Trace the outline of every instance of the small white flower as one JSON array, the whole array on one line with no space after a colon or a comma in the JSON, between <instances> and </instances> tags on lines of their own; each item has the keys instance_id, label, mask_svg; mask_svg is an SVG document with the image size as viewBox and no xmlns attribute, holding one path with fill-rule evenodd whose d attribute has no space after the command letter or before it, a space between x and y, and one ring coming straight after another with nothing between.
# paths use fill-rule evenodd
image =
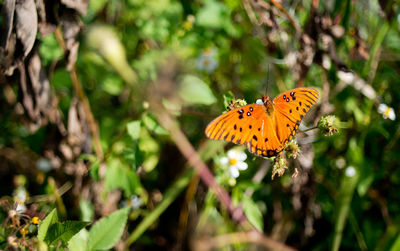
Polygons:
<instances>
[{"instance_id":1,"label":"small white flower","mask_svg":"<svg viewBox=\"0 0 400 251\"><path fill-rule=\"evenodd\" d=\"M13 196L14 194L14 200L19 203L21 202L23 205L26 201L28 196L28 194L25 188L21 186L22 187L17 187L15 191L14 189Z\"/></svg>"},{"instance_id":2,"label":"small white flower","mask_svg":"<svg viewBox=\"0 0 400 251\"><path fill-rule=\"evenodd\" d=\"M394 120L396 119L396 116L393 108L388 106L385 104L379 104L378 108L378 112L383 115L384 120L385 119L389 119Z\"/></svg>"},{"instance_id":3,"label":"small white flower","mask_svg":"<svg viewBox=\"0 0 400 251\"><path fill-rule=\"evenodd\" d=\"M25 204L23 204L17 203L16 209L15 210L19 213L23 213L25 212L27 208L26 208Z\"/></svg>"},{"instance_id":4,"label":"small white flower","mask_svg":"<svg viewBox=\"0 0 400 251\"><path fill-rule=\"evenodd\" d=\"M26 187L20 186L15 189L13 193L14 199L15 204L16 202L16 208L15 210L20 213L21 213L25 212L26 208L25 203L28 197L28 193L25 188Z\"/></svg>"},{"instance_id":5,"label":"small white flower","mask_svg":"<svg viewBox=\"0 0 400 251\"><path fill-rule=\"evenodd\" d=\"M142 201L140 197L136 195L134 195L128 200L124 200L123 202L123 206L126 207L131 207L133 209L137 209L142 205Z\"/></svg>"},{"instance_id":6,"label":"small white flower","mask_svg":"<svg viewBox=\"0 0 400 251\"><path fill-rule=\"evenodd\" d=\"M217 56L217 49L210 47L203 49L201 55L200 53L197 59L197 67L199 70L203 70L209 73L211 73L217 68L219 64Z\"/></svg>"},{"instance_id":7,"label":"small white flower","mask_svg":"<svg viewBox=\"0 0 400 251\"><path fill-rule=\"evenodd\" d=\"M347 167L345 171L345 175L348 177L354 177L354 176L356 173L356 171L354 167L352 166L348 166L350 167Z\"/></svg>"},{"instance_id":8,"label":"small white flower","mask_svg":"<svg viewBox=\"0 0 400 251\"><path fill-rule=\"evenodd\" d=\"M225 165L229 164L229 173L232 178L237 178L239 175L239 170L246 170L248 166L244 161L245 159L246 161L247 155L242 151L240 151L236 149L232 149L227 152L227 157L224 157L220 159L221 164Z\"/></svg>"}]
</instances>

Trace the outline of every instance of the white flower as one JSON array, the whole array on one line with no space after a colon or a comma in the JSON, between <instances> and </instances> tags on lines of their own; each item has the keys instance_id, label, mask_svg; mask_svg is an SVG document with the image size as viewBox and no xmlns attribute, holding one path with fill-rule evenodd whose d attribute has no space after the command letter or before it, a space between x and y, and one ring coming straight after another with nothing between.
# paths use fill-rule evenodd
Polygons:
<instances>
[{"instance_id":1,"label":"white flower","mask_svg":"<svg viewBox=\"0 0 400 251\"><path fill-rule=\"evenodd\" d=\"M22 187L17 187L15 191L14 189L13 195L14 193L14 200L18 202L25 203L27 199L28 195L28 194L25 188L21 186Z\"/></svg>"},{"instance_id":2,"label":"white flower","mask_svg":"<svg viewBox=\"0 0 400 251\"><path fill-rule=\"evenodd\" d=\"M19 213L23 213L25 212L27 208L26 208L25 204L23 204L17 203L16 209L15 210Z\"/></svg>"},{"instance_id":3,"label":"white flower","mask_svg":"<svg viewBox=\"0 0 400 251\"><path fill-rule=\"evenodd\" d=\"M246 170L248 166L244 161L245 159L246 161L247 155L242 151L240 151L236 149L232 149L227 152L227 157L224 157L220 159L221 164L225 165L229 164L229 173L232 178L237 178L239 175L239 170Z\"/></svg>"},{"instance_id":4,"label":"white flower","mask_svg":"<svg viewBox=\"0 0 400 251\"><path fill-rule=\"evenodd\" d=\"M21 186L16 188L13 193L14 197L14 201L16 204L16 211L21 213L25 212L26 208L25 203L28 197L28 194L25 188Z\"/></svg>"},{"instance_id":5,"label":"white flower","mask_svg":"<svg viewBox=\"0 0 400 251\"><path fill-rule=\"evenodd\" d=\"M218 63L217 53L217 49L209 47L204 49L203 49L201 54L198 56L197 61L197 67L199 70L203 70L209 73L211 73L218 67L219 61Z\"/></svg>"},{"instance_id":6,"label":"white flower","mask_svg":"<svg viewBox=\"0 0 400 251\"><path fill-rule=\"evenodd\" d=\"M352 166L348 166L350 167L347 167L345 171L345 175L348 177L354 177L354 176L356 173L356 171L354 167Z\"/></svg>"},{"instance_id":7,"label":"white flower","mask_svg":"<svg viewBox=\"0 0 400 251\"><path fill-rule=\"evenodd\" d=\"M383 115L383 118L386 119L388 118L392 120L395 120L396 116L393 108L388 106L385 104L379 104L378 108L378 112Z\"/></svg>"},{"instance_id":8,"label":"white flower","mask_svg":"<svg viewBox=\"0 0 400 251\"><path fill-rule=\"evenodd\" d=\"M262 99L257 99L256 102L256 104L263 105L265 104L263 102Z\"/></svg>"},{"instance_id":9,"label":"white flower","mask_svg":"<svg viewBox=\"0 0 400 251\"><path fill-rule=\"evenodd\" d=\"M136 195L134 195L128 200L123 201L123 206L126 207L131 207L133 209L137 209L142 205L142 201L141 198Z\"/></svg>"}]
</instances>

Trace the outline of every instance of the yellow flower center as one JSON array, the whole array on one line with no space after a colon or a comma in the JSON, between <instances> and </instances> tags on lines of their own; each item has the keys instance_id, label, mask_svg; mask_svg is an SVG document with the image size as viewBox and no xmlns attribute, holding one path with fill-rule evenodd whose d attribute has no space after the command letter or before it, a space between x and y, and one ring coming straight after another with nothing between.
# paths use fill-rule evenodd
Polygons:
<instances>
[{"instance_id":1,"label":"yellow flower center","mask_svg":"<svg viewBox=\"0 0 400 251\"><path fill-rule=\"evenodd\" d=\"M385 116L387 116L388 117L390 112L390 108L388 107L385 112L385 114L384 112Z\"/></svg>"},{"instance_id":2,"label":"yellow flower center","mask_svg":"<svg viewBox=\"0 0 400 251\"><path fill-rule=\"evenodd\" d=\"M39 218L35 216L35 217L32 218L32 223L37 225L38 224L40 223L40 219Z\"/></svg>"},{"instance_id":3,"label":"yellow flower center","mask_svg":"<svg viewBox=\"0 0 400 251\"><path fill-rule=\"evenodd\" d=\"M237 159L233 158L229 160L229 164L232 165L238 164L236 163L238 162Z\"/></svg>"}]
</instances>

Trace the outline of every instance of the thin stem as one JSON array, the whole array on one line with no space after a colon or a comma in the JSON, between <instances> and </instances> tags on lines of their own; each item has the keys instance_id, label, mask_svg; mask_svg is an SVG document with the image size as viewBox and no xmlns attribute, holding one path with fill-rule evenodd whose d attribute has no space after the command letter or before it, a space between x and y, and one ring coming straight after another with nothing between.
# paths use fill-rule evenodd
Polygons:
<instances>
[{"instance_id":1,"label":"thin stem","mask_svg":"<svg viewBox=\"0 0 400 251\"><path fill-rule=\"evenodd\" d=\"M73 85L75 92L82 103L87 119L88 125L89 125L89 129L93 138L93 142L96 154L99 160L102 161L103 159L103 151L101 145L97 123L95 119L91 110L90 104L82 86L81 82L79 80L75 64L70 71L70 75ZM55 36L63 51L66 53L66 47L64 39L60 28L57 28L55 32Z\"/></svg>"},{"instance_id":2,"label":"thin stem","mask_svg":"<svg viewBox=\"0 0 400 251\"><path fill-rule=\"evenodd\" d=\"M301 131L298 132L300 133L304 133L318 128L316 125L315 127L309 128L305 130Z\"/></svg>"}]
</instances>

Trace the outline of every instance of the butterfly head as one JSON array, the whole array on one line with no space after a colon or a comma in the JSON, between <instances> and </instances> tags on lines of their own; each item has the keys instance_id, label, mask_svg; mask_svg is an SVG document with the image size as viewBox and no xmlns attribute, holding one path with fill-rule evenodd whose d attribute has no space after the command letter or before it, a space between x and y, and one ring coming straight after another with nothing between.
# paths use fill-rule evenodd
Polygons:
<instances>
[{"instance_id":1,"label":"butterfly head","mask_svg":"<svg viewBox=\"0 0 400 251\"><path fill-rule=\"evenodd\" d=\"M272 103L273 105L273 102L269 97L268 95L263 95L262 97L262 101L264 105L266 108L267 113L270 115L271 115L274 109Z\"/></svg>"}]
</instances>

